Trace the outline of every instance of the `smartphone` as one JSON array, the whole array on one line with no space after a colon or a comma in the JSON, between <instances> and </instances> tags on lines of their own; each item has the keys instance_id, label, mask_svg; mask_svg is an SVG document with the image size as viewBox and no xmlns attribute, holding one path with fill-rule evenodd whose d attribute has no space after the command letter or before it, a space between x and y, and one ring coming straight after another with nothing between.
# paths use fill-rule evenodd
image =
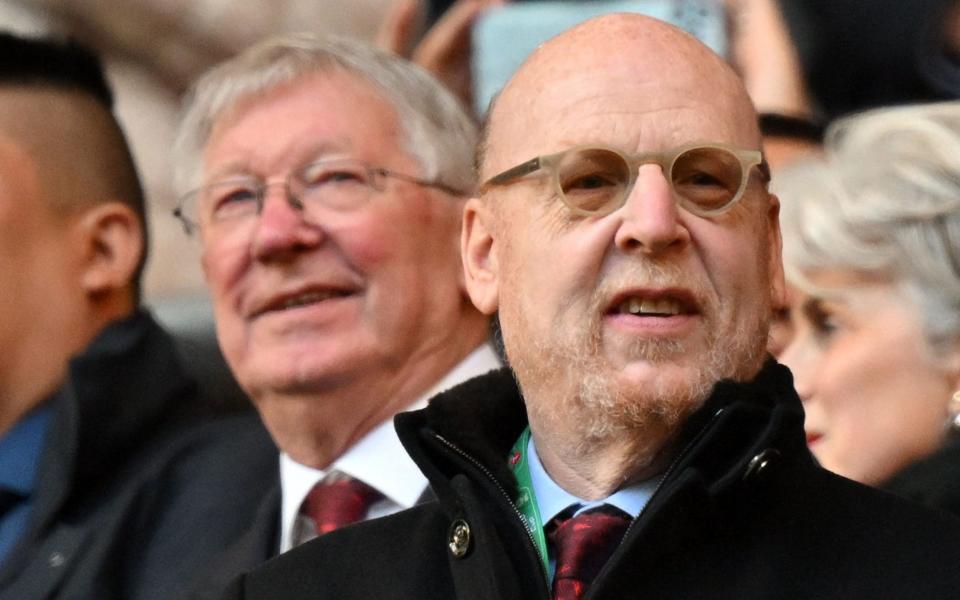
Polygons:
<instances>
[{"instance_id":1,"label":"smartphone","mask_svg":"<svg viewBox=\"0 0 960 600\"><path fill-rule=\"evenodd\" d=\"M485 113L491 100L531 52L543 42L587 19L604 14L618 12L631 12L643 14L671 23L687 31L723 57L727 55L727 37L726 16L722 0L627 0L563 1L562 0L513 3L490 9L480 16L473 29L472 36L473 49L472 64L475 110L481 115Z\"/></svg>"}]
</instances>

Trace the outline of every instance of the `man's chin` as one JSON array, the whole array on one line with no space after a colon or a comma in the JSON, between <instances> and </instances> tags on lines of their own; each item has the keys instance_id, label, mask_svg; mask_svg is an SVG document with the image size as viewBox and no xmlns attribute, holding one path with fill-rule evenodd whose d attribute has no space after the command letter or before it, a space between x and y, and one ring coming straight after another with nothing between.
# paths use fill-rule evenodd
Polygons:
<instances>
[{"instance_id":1,"label":"man's chin","mask_svg":"<svg viewBox=\"0 0 960 600\"><path fill-rule=\"evenodd\" d=\"M657 364L642 361L631 363L615 372L599 372L584 374L579 391L579 405L585 415L592 414L606 423L603 429L608 430L620 427L627 429L642 428L657 424L676 423L700 407L712 389L712 382L707 380L696 367L673 363Z\"/></svg>"},{"instance_id":2,"label":"man's chin","mask_svg":"<svg viewBox=\"0 0 960 600\"><path fill-rule=\"evenodd\" d=\"M661 359L640 358L630 360L620 365L610 367L605 376L613 385L622 390L624 395L635 397L649 397L653 395L675 395L679 390L702 387L704 378L703 367L696 362L688 360L686 356L674 356L669 358ZM598 373L605 369L597 369Z\"/></svg>"},{"instance_id":3,"label":"man's chin","mask_svg":"<svg viewBox=\"0 0 960 600\"><path fill-rule=\"evenodd\" d=\"M241 381L242 387L249 390L257 390L260 394L277 395L300 395L319 394L330 391L357 377L348 361L336 360L324 360L319 356L308 357L300 356L290 356L285 360L275 356L250 370L248 376Z\"/></svg>"}]
</instances>

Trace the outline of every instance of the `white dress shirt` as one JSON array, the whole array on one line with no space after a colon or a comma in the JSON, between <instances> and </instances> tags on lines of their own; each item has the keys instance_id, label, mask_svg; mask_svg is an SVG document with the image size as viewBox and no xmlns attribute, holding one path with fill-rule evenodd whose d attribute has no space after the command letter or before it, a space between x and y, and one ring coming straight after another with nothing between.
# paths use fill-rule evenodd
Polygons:
<instances>
[{"instance_id":1,"label":"white dress shirt","mask_svg":"<svg viewBox=\"0 0 960 600\"><path fill-rule=\"evenodd\" d=\"M373 504L366 515L367 519L383 516L414 506L427 488L428 482L403 448L394 428L392 419L387 419L368 433L333 462L328 470L314 469L296 462L286 453L280 454L280 471L282 496L281 519L281 553L314 537L313 522L299 514L300 507L310 490L330 472L337 471L364 482L382 493L384 498ZM490 344L484 344L475 350L449 372L436 384L405 410L415 410L425 407L429 398L466 380L500 367L501 363Z\"/></svg>"}]
</instances>

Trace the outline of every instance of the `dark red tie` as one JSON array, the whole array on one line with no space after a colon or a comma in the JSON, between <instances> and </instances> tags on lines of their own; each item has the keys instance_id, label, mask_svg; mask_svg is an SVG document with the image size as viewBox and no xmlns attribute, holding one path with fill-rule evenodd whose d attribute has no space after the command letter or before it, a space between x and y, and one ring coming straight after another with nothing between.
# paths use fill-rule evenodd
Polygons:
<instances>
[{"instance_id":1,"label":"dark red tie","mask_svg":"<svg viewBox=\"0 0 960 600\"><path fill-rule=\"evenodd\" d=\"M579 600L587 587L594 579L621 541L631 521L631 517L618 508L607 505L584 512L572 518L558 518L553 522L557 525L549 535L555 550L556 565L553 586L553 600Z\"/></svg>"},{"instance_id":2,"label":"dark red tie","mask_svg":"<svg viewBox=\"0 0 960 600\"><path fill-rule=\"evenodd\" d=\"M308 494L301 508L301 513L309 517L314 523L317 535L328 533L340 527L361 521L372 504L383 497L381 493L361 481L348 477L328 477L315 485Z\"/></svg>"}]
</instances>

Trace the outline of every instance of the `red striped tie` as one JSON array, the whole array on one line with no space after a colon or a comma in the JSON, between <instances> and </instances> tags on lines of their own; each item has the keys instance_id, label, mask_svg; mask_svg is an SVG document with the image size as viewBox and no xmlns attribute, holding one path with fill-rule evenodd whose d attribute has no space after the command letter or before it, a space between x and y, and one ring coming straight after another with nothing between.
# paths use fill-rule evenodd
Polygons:
<instances>
[{"instance_id":1,"label":"red striped tie","mask_svg":"<svg viewBox=\"0 0 960 600\"><path fill-rule=\"evenodd\" d=\"M361 481L348 477L328 477L313 487L305 499L300 511L313 521L318 536L327 533L340 527L354 523L363 519L372 503L384 497L381 493Z\"/></svg>"},{"instance_id":2,"label":"red striped tie","mask_svg":"<svg viewBox=\"0 0 960 600\"><path fill-rule=\"evenodd\" d=\"M619 509L610 505L605 505L570 518L558 518L553 522L557 525L549 535L555 549L556 565L553 586L553 600L579 600L588 586L597 575L621 541L631 521L631 517Z\"/></svg>"}]
</instances>

